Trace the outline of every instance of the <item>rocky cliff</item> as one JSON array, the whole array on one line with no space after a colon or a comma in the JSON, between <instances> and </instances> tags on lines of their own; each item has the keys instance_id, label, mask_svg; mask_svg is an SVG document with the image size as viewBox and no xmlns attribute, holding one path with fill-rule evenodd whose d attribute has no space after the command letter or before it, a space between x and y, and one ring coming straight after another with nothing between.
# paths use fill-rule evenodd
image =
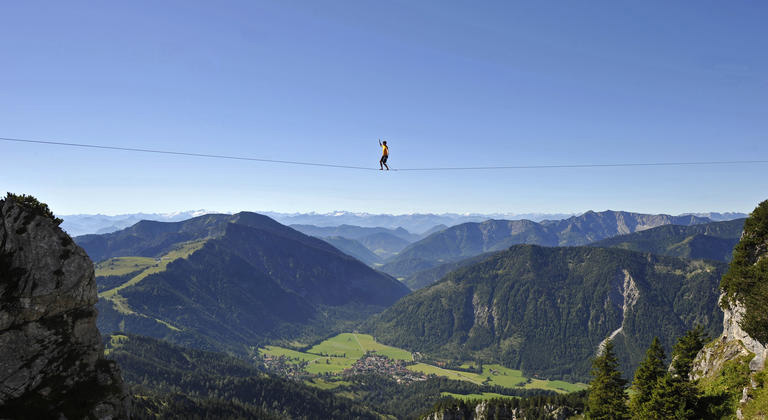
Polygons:
<instances>
[{"instance_id":1,"label":"rocky cliff","mask_svg":"<svg viewBox=\"0 0 768 420\"><path fill-rule=\"evenodd\" d=\"M422 416L422 420L489 420L496 419L523 420L533 418L545 418L551 420L565 420L579 414L580 411L564 404L546 404L537 407L533 406L525 408L509 400L498 399L494 400L488 400L465 402L458 402L445 407L437 408L430 413Z\"/></svg>"},{"instance_id":2,"label":"rocky cliff","mask_svg":"<svg viewBox=\"0 0 768 420\"><path fill-rule=\"evenodd\" d=\"M744 306L736 304L727 309L724 309L723 332L716 340L704 347L697 356L694 366L693 374L695 379L715 376L722 370L724 363L742 357L748 358L750 371L756 372L764 369L766 360L768 356L768 348L753 338L742 329L740 325L744 312Z\"/></svg>"},{"instance_id":3,"label":"rocky cliff","mask_svg":"<svg viewBox=\"0 0 768 420\"><path fill-rule=\"evenodd\" d=\"M58 226L60 220L55 219L46 206L29 197L9 195L0 204L0 418L116 419L129 417L129 400L116 363L104 359L101 338L96 326L97 313L94 307L97 295L92 261Z\"/></svg>"},{"instance_id":4,"label":"rocky cliff","mask_svg":"<svg viewBox=\"0 0 768 420\"><path fill-rule=\"evenodd\" d=\"M768 290L768 201L764 201L754 210L746 221L740 242L735 247L733 260L721 283L722 292L720 304L724 314L722 334L702 349L695 359L692 372L693 378L702 381L705 389L717 390L719 383L728 382L740 385L732 400L739 402L734 407L737 418L743 418L742 411L754 396L763 395L764 381L755 374L764 371L768 357L766 322L768 302L765 298ZM728 392L720 389L724 395Z\"/></svg>"}]
</instances>

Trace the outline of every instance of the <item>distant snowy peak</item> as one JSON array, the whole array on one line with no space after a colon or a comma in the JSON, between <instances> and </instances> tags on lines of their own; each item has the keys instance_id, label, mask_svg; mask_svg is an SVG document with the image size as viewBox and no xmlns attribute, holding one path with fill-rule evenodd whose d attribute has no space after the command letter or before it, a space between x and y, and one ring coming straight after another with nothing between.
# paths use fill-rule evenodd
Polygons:
<instances>
[{"instance_id":1,"label":"distant snowy peak","mask_svg":"<svg viewBox=\"0 0 768 420\"><path fill-rule=\"evenodd\" d=\"M413 234L421 234L434 231L436 226L448 227L469 222L482 222L490 219L503 220L519 220L524 219L536 222L562 220L579 214L575 213L443 213L377 214L337 210L326 213L310 212L306 213L286 213L263 211L256 211L271 217L284 225L312 225L322 227L346 225L365 227L381 227L391 229L402 228ZM88 214L64 215L60 216L64 221L61 227L72 236L96 233L100 234L109 233L126 228L142 220L176 222L207 214L218 213L232 214L234 212L222 212L201 209L166 213L141 213L114 215ZM709 218L714 221L724 221L747 217L745 213L729 212L724 213L711 212L707 213L689 213L683 214Z\"/></svg>"},{"instance_id":2,"label":"distant snowy peak","mask_svg":"<svg viewBox=\"0 0 768 420\"><path fill-rule=\"evenodd\" d=\"M115 215L89 214L64 215L60 216L64 221L60 227L72 236L78 236L88 234L102 234L109 233L129 227L142 220L147 220L169 222L174 222L181 221L206 214L217 213L217 212L202 209L200 210L183 211L167 213L140 213Z\"/></svg>"},{"instance_id":3,"label":"distant snowy peak","mask_svg":"<svg viewBox=\"0 0 768 420\"><path fill-rule=\"evenodd\" d=\"M180 211L168 213L156 214L150 214L145 216L154 217L161 217L165 219L175 221L179 220L183 220L208 214L221 214L222 212L201 209L200 210ZM229 214L233 214L230 212L224 212L222 213ZM149 220L155 220L153 219L146 219Z\"/></svg>"}]
</instances>

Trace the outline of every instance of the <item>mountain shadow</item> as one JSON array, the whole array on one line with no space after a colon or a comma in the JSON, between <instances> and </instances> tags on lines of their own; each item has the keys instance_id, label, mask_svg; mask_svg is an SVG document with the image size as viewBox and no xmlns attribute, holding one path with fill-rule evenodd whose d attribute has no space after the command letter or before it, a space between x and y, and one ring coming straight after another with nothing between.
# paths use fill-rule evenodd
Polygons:
<instances>
[{"instance_id":1,"label":"mountain shadow","mask_svg":"<svg viewBox=\"0 0 768 420\"><path fill-rule=\"evenodd\" d=\"M323 241L303 234L264 216L252 213L239 213L235 215L208 215L176 223L142 222L128 229L105 235L88 235L76 239L87 252L106 260L97 266L97 282L109 285L101 288L99 304L99 328L106 333L121 331L161 338L193 347L247 353L264 340L311 340L349 328L372 314L380 311L408 293L408 289L395 279L374 270Z\"/></svg>"}]
</instances>

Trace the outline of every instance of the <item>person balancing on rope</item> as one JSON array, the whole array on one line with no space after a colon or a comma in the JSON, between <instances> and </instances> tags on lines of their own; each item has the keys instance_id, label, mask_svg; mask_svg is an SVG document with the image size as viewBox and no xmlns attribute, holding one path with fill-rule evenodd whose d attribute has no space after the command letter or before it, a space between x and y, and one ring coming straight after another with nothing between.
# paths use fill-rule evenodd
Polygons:
<instances>
[{"instance_id":1,"label":"person balancing on rope","mask_svg":"<svg viewBox=\"0 0 768 420\"><path fill-rule=\"evenodd\" d=\"M387 142L385 141L382 142L379 138L379 144L382 148L382 156L380 160L380 170L384 170L383 169L385 166L388 171L390 169L389 168L386 162L387 162L388 156L388 149Z\"/></svg>"}]
</instances>

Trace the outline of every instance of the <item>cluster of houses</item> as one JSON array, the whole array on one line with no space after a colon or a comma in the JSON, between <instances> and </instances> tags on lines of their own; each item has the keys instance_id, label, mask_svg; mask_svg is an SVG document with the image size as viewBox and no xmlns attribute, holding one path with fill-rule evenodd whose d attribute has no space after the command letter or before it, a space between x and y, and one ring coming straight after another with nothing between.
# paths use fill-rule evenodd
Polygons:
<instances>
[{"instance_id":1,"label":"cluster of houses","mask_svg":"<svg viewBox=\"0 0 768 420\"><path fill-rule=\"evenodd\" d=\"M374 352L368 352L361 358L354 363L353 366L343 371L343 375L374 374L384 375L393 379L400 383L407 383L417 381L423 381L428 378L422 373L409 370L405 361L401 360L394 360L383 355L379 355Z\"/></svg>"},{"instance_id":2,"label":"cluster of houses","mask_svg":"<svg viewBox=\"0 0 768 420\"><path fill-rule=\"evenodd\" d=\"M262 360L267 371L277 374L280 376L299 380L313 375L308 374L305 370L308 363L307 361L293 361L284 355L277 356L269 355L264 355Z\"/></svg>"},{"instance_id":3,"label":"cluster of houses","mask_svg":"<svg viewBox=\"0 0 768 420\"><path fill-rule=\"evenodd\" d=\"M395 380L399 383L408 383L416 381L423 381L428 378L425 374L407 369L408 363L402 360L395 360L383 355L378 354L374 351L370 351L354 363L351 367L344 370L341 374L345 376L368 374L374 374L383 375ZM306 372L306 368L309 362L290 358L284 355L263 355L262 359L265 369L280 376L297 380L305 380L319 375Z\"/></svg>"}]
</instances>

